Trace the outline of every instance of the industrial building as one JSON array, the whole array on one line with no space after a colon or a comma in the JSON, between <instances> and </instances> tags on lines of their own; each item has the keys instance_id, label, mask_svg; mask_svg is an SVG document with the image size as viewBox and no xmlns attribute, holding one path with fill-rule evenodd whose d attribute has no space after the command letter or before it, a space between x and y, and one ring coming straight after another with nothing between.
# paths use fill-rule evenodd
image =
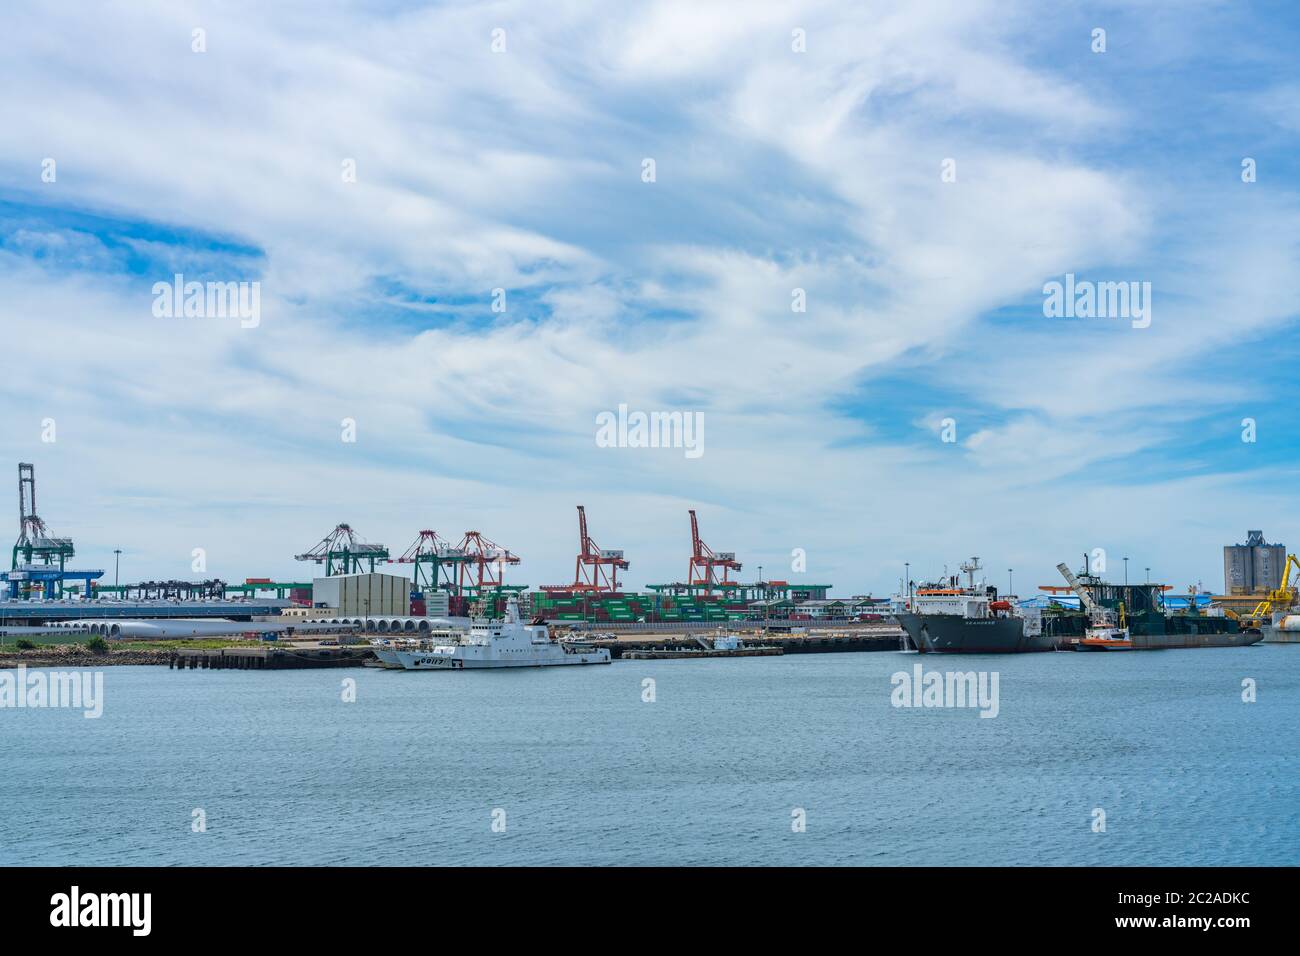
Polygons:
<instances>
[{"instance_id":1,"label":"industrial building","mask_svg":"<svg viewBox=\"0 0 1300 956\"><path fill-rule=\"evenodd\" d=\"M411 579L404 576L379 573L353 573L333 575L314 579L312 589L312 603L314 608L331 610L343 616L374 616L407 617L411 611Z\"/></svg>"},{"instance_id":2,"label":"industrial building","mask_svg":"<svg viewBox=\"0 0 1300 956\"><path fill-rule=\"evenodd\" d=\"M1229 596L1262 594L1280 588L1287 555L1286 546L1280 543L1270 544L1266 542L1262 530L1250 530L1244 544L1229 545L1224 547L1224 594Z\"/></svg>"}]
</instances>

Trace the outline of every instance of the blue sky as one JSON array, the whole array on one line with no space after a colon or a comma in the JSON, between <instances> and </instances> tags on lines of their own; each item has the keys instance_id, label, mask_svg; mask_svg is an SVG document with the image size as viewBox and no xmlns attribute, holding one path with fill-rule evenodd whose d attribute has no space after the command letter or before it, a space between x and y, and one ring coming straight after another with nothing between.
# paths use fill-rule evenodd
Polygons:
<instances>
[{"instance_id":1,"label":"blue sky","mask_svg":"<svg viewBox=\"0 0 1300 956\"><path fill-rule=\"evenodd\" d=\"M952 0L946 3L642 4L617 13L590 3L484 5L172 3L8 11L0 42L0 79L19 91L0 131L0 319L9 356L1 381L0 462L36 462L43 517L78 541L80 563L105 567L122 547L125 577L190 577L193 548L206 550L209 575L290 578L312 573L291 560L342 520L397 551L428 526L450 539L476 528L524 556L513 581L556 584L571 575L579 502L601 546L627 550L632 585L682 578L689 548L686 508L698 509L707 542L788 579L793 549L807 552L806 580L834 583L838 594L890 591L908 560L925 575L978 553L990 568L1017 567L1017 585L1052 583L1055 563L1099 547L1177 585L1221 586L1221 547L1255 527L1299 547L1291 500L1300 454L1294 378L1300 292L1300 13L1289 3L1140 2L1056 5ZM1152 283L1153 323L1044 318L1042 286L1064 276ZM596 446L594 416L618 407L703 414L706 453ZM179 271L189 280L260 282L261 321L153 316L151 286ZM1241 419L1256 419L1257 441L1243 444ZM807 312L791 312L792 289L806 290ZM1257 161L1257 182L1241 181L1244 157ZM357 422L357 442L340 441L344 418ZM940 440L945 418L955 420L957 442ZM941 180L943 160L956 160L956 182Z\"/></svg>"}]
</instances>

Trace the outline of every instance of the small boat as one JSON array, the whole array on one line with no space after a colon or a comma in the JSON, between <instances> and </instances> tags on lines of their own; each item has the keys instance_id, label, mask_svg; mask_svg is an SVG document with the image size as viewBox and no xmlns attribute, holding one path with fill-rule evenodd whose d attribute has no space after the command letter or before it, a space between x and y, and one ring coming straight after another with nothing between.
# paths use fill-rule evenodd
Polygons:
<instances>
[{"instance_id":1,"label":"small boat","mask_svg":"<svg viewBox=\"0 0 1300 956\"><path fill-rule=\"evenodd\" d=\"M401 668L402 666L398 659L394 642L384 639L374 639L369 642L376 659L380 666L394 668Z\"/></svg>"},{"instance_id":2,"label":"small boat","mask_svg":"<svg viewBox=\"0 0 1300 956\"><path fill-rule=\"evenodd\" d=\"M1074 650L1129 650L1133 649L1133 643L1127 627L1113 627L1101 625L1088 627L1085 632L1085 636L1077 641L1074 645Z\"/></svg>"}]
</instances>

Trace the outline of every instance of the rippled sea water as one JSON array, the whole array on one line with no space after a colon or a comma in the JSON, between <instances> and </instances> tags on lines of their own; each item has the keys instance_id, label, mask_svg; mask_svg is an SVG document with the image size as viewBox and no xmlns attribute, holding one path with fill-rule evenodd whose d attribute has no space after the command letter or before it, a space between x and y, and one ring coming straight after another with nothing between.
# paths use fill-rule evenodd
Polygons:
<instances>
[{"instance_id":1,"label":"rippled sea water","mask_svg":"<svg viewBox=\"0 0 1300 956\"><path fill-rule=\"evenodd\" d=\"M860 653L698 661L615 662L611 666L415 674L364 669L270 672L106 668L103 718L62 710L0 710L0 864L887 864L1251 865L1300 863L1300 645L1102 654L1059 653L953 657ZM890 675L922 663L927 670L997 671L1000 714L984 720L973 710L892 708ZM1257 702L1242 702L1244 678L1256 680ZM345 678L356 680L356 702L342 701ZM654 678L655 702L643 702L643 679ZM191 831L196 808L205 813L207 832ZM806 813L806 831L791 829L796 807ZM1106 832L1094 832L1095 807L1105 811ZM493 832L494 811L504 811L505 832Z\"/></svg>"}]
</instances>

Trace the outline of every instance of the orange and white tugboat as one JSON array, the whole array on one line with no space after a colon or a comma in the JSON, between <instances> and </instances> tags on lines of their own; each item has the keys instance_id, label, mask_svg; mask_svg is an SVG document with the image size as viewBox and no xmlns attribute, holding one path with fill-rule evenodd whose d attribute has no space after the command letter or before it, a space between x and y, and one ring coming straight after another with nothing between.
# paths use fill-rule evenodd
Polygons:
<instances>
[{"instance_id":1,"label":"orange and white tugboat","mask_svg":"<svg viewBox=\"0 0 1300 956\"><path fill-rule=\"evenodd\" d=\"M1074 649L1083 651L1092 650L1129 650L1133 649L1133 643L1127 627L1111 627L1103 625L1088 626L1085 632L1085 636L1077 641L1074 645Z\"/></svg>"}]
</instances>

